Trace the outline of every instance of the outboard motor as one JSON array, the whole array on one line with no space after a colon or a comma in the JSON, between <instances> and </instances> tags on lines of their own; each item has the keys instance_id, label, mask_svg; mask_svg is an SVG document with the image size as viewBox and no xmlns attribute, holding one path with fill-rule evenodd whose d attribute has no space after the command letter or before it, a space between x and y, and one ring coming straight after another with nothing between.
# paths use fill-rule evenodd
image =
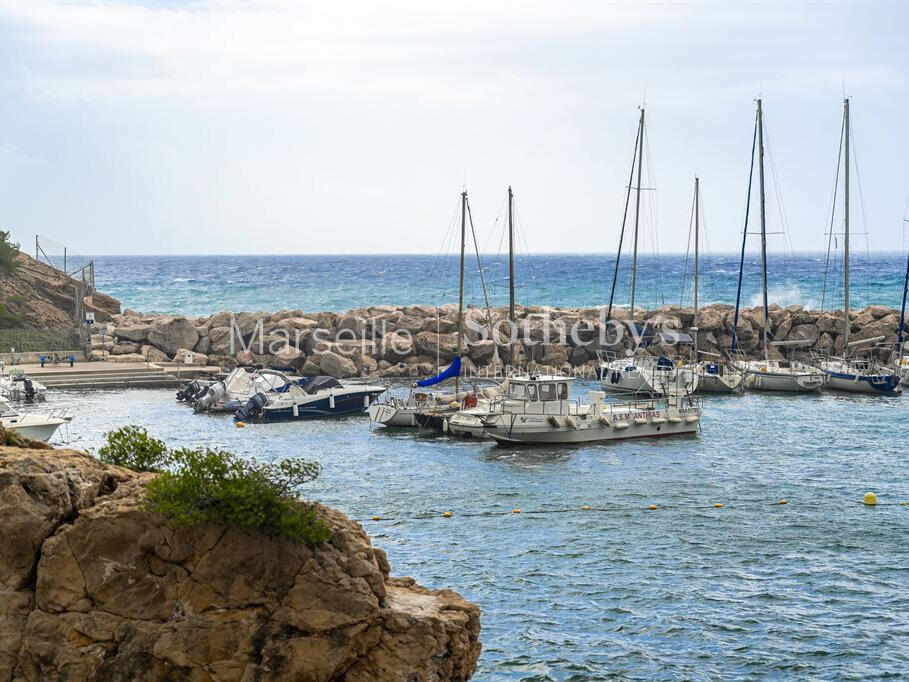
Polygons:
<instances>
[{"instance_id":1,"label":"outboard motor","mask_svg":"<svg viewBox=\"0 0 909 682\"><path fill-rule=\"evenodd\" d=\"M193 380L187 384L181 389L176 392L176 397L177 401L183 402L191 399L198 392L200 387L197 381Z\"/></svg>"},{"instance_id":2,"label":"outboard motor","mask_svg":"<svg viewBox=\"0 0 909 682\"><path fill-rule=\"evenodd\" d=\"M193 403L193 409L195 413L203 412L208 410L210 406L222 398L226 392L226 387L223 381L219 381L205 388L196 398Z\"/></svg>"},{"instance_id":3,"label":"outboard motor","mask_svg":"<svg viewBox=\"0 0 909 682\"><path fill-rule=\"evenodd\" d=\"M269 402L267 396L263 393L257 393L247 401L247 403L236 412L234 416L234 421L244 421L261 417L264 406Z\"/></svg>"},{"instance_id":4,"label":"outboard motor","mask_svg":"<svg viewBox=\"0 0 909 682\"><path fill-rule=\"evenodd\" d=\"M24 382L24 391L25 397L27 401L32 401L35 396L35 392L33 384L31 379L25 377Z\"/></svg>"}]
</instances>

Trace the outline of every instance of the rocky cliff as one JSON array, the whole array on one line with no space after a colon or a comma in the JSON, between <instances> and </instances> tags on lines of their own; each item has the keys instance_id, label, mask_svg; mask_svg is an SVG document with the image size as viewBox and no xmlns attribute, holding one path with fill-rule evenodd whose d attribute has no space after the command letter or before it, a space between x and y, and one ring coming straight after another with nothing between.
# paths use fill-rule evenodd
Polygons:
<instances>
[{"instance_id":1,"label":"rocky cliff","mask_svg":"<svg viewBox=\"0 0 909 682\"><path fill-rule=\"evenodd\" d=\"M293 366L306 374L328 374L342 378L369 375L391 377L433 374L438 360L446 364L455 354L456 305L363 307L343 314L329 312L307 313L295 309L270 313L223 313L199 318L142 315L131 311L114 317L109 347L114 359L182 360L191 351L196 364L212 363L227 367L242 364ZM561 371L595 368L599 349L620 353L636 343L626 323L624 336L617 339L606 320L604 308L547 308L536 306L519 306L514 334L519 343L511 344L506 308L493 309L493 328L499 336L490 335L485 310L471 309L466 327L467 368L489 367L497 356L501 364L535 364ZM774 358L787 351L800 358L814 352L843 354L845 322L842 311L809 311L800 306L770 306L770 340L784 343L771 349ZM892 361L899 323L899 311L882 306L870 306L850 313L852 341L884 337L877 351L881 361ZM735 315L732 305L715 304L700 308L697 321L700 350L721 355L730 347ZM668 306L651 311L637 310L635 319L654 331L681 331L693 336L694 310ZM741 310L736 327L739 350L753 355L760 349L763 308L748 308ZM650 347L651 352L673 355L683 351L659 343ZM620 323L629 320L629 310L615 309L612 319Z\"/></svg>"},{"instance_id":2,"label":"rocky cliff","mask_svg":"<svg viewBox=\"0 0 909 682\"><path fill-rule=\"evenodd\" d=\"M142 509L142 488L150 475L104 465L82 452L0 447L0 680L254 680L439 682L468 679L479 657L479 609L453 592L426 590L407 578L390 578L385 553L373 547L362 528L333 509L319 509L333 531L332 539L320 548L223 527L174 528Z\"/></svg>"},{"instance_id":3,"label":"rocky cliff","mask_svg":"<svg viewBox=\"0 0 909 682\"><path fill-rule=\"evenodd\" d=\"M18 268L11 274L0 272L0 301L9 313L4 318L4 326L35 329L57 327L72 327L75 321L76 281L61 272L20 252L17 258ZM107 321L114 315L120 313L120 305L117 300L97 291L93 296L85 298L85 310L95 312L97 321Z\"/></svg>"}]
</instances>

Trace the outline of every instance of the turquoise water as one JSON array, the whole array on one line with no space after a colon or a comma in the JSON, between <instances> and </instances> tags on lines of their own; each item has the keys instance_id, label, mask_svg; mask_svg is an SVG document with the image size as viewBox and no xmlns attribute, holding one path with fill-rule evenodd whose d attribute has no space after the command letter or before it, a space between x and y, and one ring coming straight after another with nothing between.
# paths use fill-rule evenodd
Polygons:
<instances>
[{"instance_id":1,"label":"turquoise water","mask_svg":"<svg viewBox=\"0 0 909 682\"><path fill-rule=\"evenodd\" d=\"M223 310L246 311L300 308L307 312L356 308L381 304L445 303L457 300L458 260L450 256L200 256L96 257L96 282L101 290L121 300L123 306L143 311L205 315ZM517 298L520 303L559 306L592 306L608 302L614 266L613 255L519 255L516 260ZM784 305L801 304L811 309L842 307L841 266L831 267L825 296L824 279L826 263L825 254L771 254L769 261L770 300ZM873 303L900 307L906 264L906 253L859 253L853 253L851 298L855 307ZM637 304L651 308L665 304L692 303L692 263L681 254L658 257L642 256L638 273ZM701 265L701 302L735 303L739 271L739 254L704 255ZM483 255L484 274L492 305L503 304L508 300L507 257ZM759 305L761 259L755 254L746 254L742 303ZM467 302L483 304L479 270L474 257L467 263ZM629 303L630 263L623 260L615 300L618 305Z\"/></svg>"},{"instance_id":2,"label":"turquoise water","mask_svg":"<svg viewBox=\"0 0 909 682\"><path fill-rule=\"evenodd\" d=\"M195 415L172 399L172 391L136 390L53 394L49 402L72 407L77 417L69 429L74 447L96 448L104 430L127 423L141 424L173 446L217 446L255 457L303 456L320 460L325 472L308 493L362 521L377 546L387 549L394 575L411 575L427 587L451 587L481 605L483 653L475 679L541 681L619 678L653 680L903 678L909 666L909 514L905 454L909 399L829 394L795 397L753 394L706 399L701 435L568 448L499 449L495 445L372 430L365 418L234 427L229 417ZM859 503L866 490L876 491L882 504L872 509ZM502 512L494 516L465 517L476 512ZM391 520L368 521L375 513Z\"/></svg>"}]
</instances>

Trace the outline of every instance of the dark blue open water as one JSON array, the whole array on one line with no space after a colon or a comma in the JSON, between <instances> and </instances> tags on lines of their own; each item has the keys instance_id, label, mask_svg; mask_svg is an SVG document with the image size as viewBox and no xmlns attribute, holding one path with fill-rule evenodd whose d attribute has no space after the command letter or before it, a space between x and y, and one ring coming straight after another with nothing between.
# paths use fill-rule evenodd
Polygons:
<instances>
[{"instance_id":1,"label":"dark blue open water","mask_svg":"<svg viewBox=\"0 0 909 682\"><path fill-rule=\"evenodd\" d=\"M572 448L500 449L492 445L372 431L365 418L234 427L229 417L196 416L173 400L171 391L130 391L53 394L50 403L71 405L78 416L69 429L77 447L97 448L104 430L127 423L141 424L173 446L219 446L255 458L302 456L320 460L325 471L309 494L361 520L379 514L394 520L363 523L377 545L387 549L394 575L410 575L429 587L451 587L482 606L483 647L477 680L586 680L606 678L688 680L743 679L834 679L905 678L909 665L909 509L906 453L909 400L829 394L792 397L755 394L707 399L701 436ZM866 490L876 491L882 504L872 509L859 503ZM466 518L465 513L501 511L499 516ZM543 509L572 509L565 513L529 514ZM584 504L609 511L580 511ZM435 519L408 519L431 512Z\"/></svg>"},{"instance_id":2,"label":"dark blue open water","mask_svg":"<svg viewBox=\"0 0 909 682\"><path fill-rule=\"evenodd\" d=\"M305 311L339 310L383 304L438 304L457 300L459 260L453 256L389 255L343 256L106 256L96 258L96 282L101 290L120 299L124 306L137 310L200 315L226 310L247 311L299 308ZM557 306L594 306L609 300L614 264L614 254L520 255L515 259L518 303ZM786 305L801 304L811 309L842 307L842 265L835 259L828 271L825 254L769 255L769 301ZM871 303L900 307L906 266L906 253L857 252L852 254L852 302L857 308ZM665 304L692 303L692 262L683 255L642 256L639 263L637 304L650 308ZM739 274L739 254L710 254L702 258L700 302L735 302ZM483 256L484 273L492 305L508 303L507 257ZM750 306L759 305L761 263L758 255L748 253L745 261L742 302ZM476 259L467 262L467 301L480 305L483 301ZM628 305L630 277L629 261L623 259L615 303ZM825 295L825 271L830 272Z\"/></svg>"}]
</instances>

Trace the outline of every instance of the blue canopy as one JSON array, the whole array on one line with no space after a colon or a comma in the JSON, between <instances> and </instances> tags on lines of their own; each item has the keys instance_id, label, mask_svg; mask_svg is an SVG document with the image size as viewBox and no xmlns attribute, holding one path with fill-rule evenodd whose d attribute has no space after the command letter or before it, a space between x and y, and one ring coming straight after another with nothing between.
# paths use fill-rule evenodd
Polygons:
<instances>
[{"instance_id":1,"label":"blue canopy","mask_svg":"<svg viewBox=\"0 0 909 682\"><path fill-rule=\"evenodd\" d=\"M445 370L433 377L416 382L417 387L425 387L432 386L446 380L460 375L461 369L461 360L460 356L455 356L451 364Z\"/></svg>"}]
</instances>

